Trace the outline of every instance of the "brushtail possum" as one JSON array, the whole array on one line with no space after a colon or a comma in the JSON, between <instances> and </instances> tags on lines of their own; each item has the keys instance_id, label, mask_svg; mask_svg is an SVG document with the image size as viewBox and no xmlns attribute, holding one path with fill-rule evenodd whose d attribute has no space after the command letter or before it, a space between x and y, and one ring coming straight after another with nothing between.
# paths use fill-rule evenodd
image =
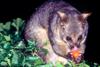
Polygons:
<instances>
[{"instance_id":1,"label":"brushtail possum","mask_svg":"<svg viewBox=\"0 0 100 67\"><path fill-rule=\"evenodd\" d=\"M67 61L73 62L74 61L78 63L83 61L84 57L85 48L85 42L87 37L88 31L88 25L87 18L92 14L90 13L82 13L80 12L75 8L68 3L67 3L63 1L55 1L51 0L53 1L47 1L42 5L38 8L37 9L32 15L29 20L28 20L24 30L25 39L28 40L34 40L36 41L38 45L37 44L36 48L40 48L42 46L50 52L45 56L43 51L39 50L38 49L37 53L46 63L53 62L54 66L56 62L59 61L64 65L65 65ZM78 51L79 55L77 58L76 60L74 56L74 54L73 56L72 51ZM43 42L44 43L48 40L50 40L49 44L48 44L45 46L43 46Z\"/></svg>"}]
</instances>

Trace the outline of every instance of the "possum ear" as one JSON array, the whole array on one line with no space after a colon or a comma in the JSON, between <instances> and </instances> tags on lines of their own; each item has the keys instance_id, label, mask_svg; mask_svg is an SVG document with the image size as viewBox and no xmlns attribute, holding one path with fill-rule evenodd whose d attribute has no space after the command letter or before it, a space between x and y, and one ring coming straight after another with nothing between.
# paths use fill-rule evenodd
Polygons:
<instances>
[{"instance_id":1,"label":"possum ear","mask_svg":"<svg viewBox=\"0 0 100 67\"><path fill-rule=\"evenodd\" d=\"M84 22L88 17L89 15L90 17L91 13L82 13L84 14L79 14L78 16L78 20L82 22Z\"/></svg>"},{"instance_id":2,"label":"possum ear","mask_svg":"<svg viewBox=\"0 0 100 67\"><path fill-rule=\"evenodd\" d=\"M67 15L64 13L58 11L57 13L59 16L61 20L61 25L65 25L63 24L68 23L68 19L69 19L68 15Z\"/></svg>"}]
</instances>

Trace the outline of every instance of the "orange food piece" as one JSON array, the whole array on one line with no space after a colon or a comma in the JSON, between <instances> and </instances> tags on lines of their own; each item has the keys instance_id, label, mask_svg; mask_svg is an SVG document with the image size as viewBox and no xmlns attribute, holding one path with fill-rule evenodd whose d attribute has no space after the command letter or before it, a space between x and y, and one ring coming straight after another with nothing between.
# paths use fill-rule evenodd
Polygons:
<instances>
[{"instance_id":1,"label":"orange food piece","mask_svg":"<svg viewBox=\"0 0 100 67\"><path fill-rule=\"evenodd\" d=\"M72 54L75 58L76 59L80 56L78 51L72 51Z\"/></svg>"}]
</instances>

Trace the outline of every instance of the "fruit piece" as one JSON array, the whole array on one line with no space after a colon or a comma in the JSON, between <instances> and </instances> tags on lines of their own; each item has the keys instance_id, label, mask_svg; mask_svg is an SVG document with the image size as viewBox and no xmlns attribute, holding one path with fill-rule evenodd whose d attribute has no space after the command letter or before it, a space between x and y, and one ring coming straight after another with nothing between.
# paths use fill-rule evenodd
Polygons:
<instances>
[{"instance_id":1,"label":"fruit piece","mask_svg":"<svg viewBox=\"0 0 100 67\"><path fill-rule=\"evenodd\" d=\"M73 53L72 54L76 60L79 56L80 56L78 51L76 50L71 52Z\"/></svg>"}]
</instances>

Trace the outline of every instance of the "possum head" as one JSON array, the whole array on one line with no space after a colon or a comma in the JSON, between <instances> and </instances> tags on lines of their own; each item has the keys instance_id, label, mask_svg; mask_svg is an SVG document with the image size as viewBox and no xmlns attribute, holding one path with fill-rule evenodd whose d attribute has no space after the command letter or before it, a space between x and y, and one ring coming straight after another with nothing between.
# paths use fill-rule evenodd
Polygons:
<instances>
[{"instance_id":1,"label":"possum head","mask_svg":"<svg viewBox=\"0 0 100 67\"><path fill-rule=\"evenodd\" d=\"M64 13L60 12L57 12L60 18L60 22L61 20L60 25L60 32L59 30L60 38L68 45L68 49L70 49L70 51L75 50L77 50L81 56L82 53L83 54L84 54L85 46L85 42L87 37L88 29L88 24L86 20L87 18L91 13L76 14L68 14L68 15ZM80 62L81 58L80 57L78 61L77 59L77 62ZM71 58L72 55L68 55L68 58L70 56ZM72 52L68 53L71 54L71 53ZM74 61L73 59L72 61Z\"/></svg>"}]
</instances>

